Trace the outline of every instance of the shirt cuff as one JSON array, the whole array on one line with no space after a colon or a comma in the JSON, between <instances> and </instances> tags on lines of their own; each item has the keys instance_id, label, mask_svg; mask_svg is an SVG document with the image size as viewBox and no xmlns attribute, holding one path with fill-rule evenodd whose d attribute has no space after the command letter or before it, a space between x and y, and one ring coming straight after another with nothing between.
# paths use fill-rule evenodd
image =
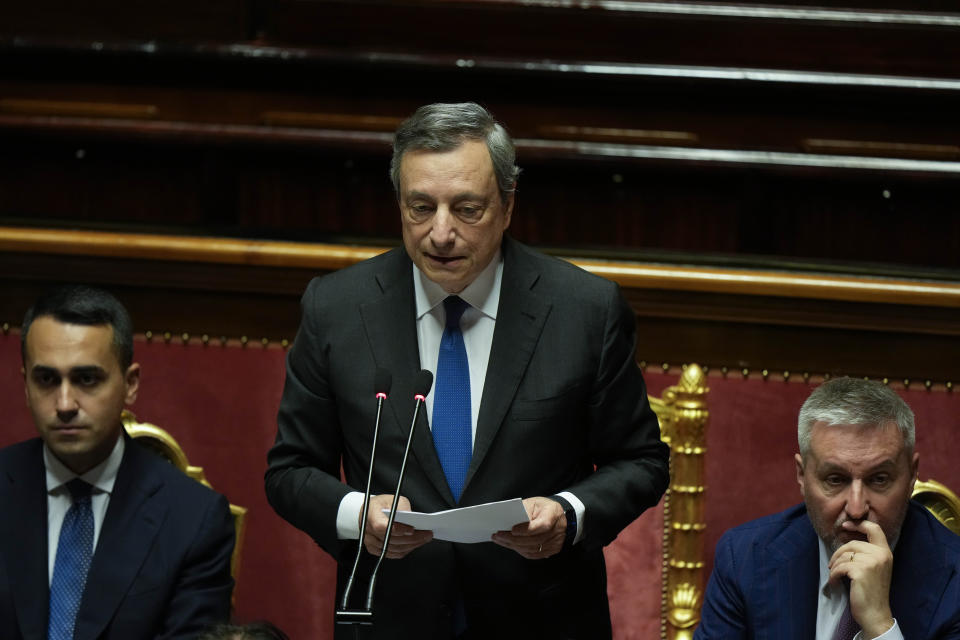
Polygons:
<instances>
[{"instance_id":1,"label":"shirt cuff","mask_svg":"<svg viewBox=\"0 0 960 640\"><path fill-rule=\"evenodd\" d=\"M336 526L338 539L351 540L355 540L359 538L359 518L363 505L364 494L360 492L350 492L344 496L338 508Z\"/></svg>"},{"instance_id":2,"label":"shirt cuff","mask_svg":"<svg viewBox=\"0 0 960 640\"><path fill-rule=\"evenodd\" d=\"M564 490L564 492L559 492L557 495L566 499L575 510L577 521L577 529L573 544L577 543L581 540L583 532L583 525L585 513L585 505L573 494Z\"/></svg>"},{"instance_id":3,"label":"shirt cuff","mask_svg":"<svg viewBox=\"0 0 960 640\"><path fill-rule=\"evenodd\" d=\"M875 640L904 640L903 636L900 630L896 619L894 619L894 624L885 632L879 636L877 636ZM863 640L862 631L858 631L853 640Z\"/></svg>"}]
</instances>

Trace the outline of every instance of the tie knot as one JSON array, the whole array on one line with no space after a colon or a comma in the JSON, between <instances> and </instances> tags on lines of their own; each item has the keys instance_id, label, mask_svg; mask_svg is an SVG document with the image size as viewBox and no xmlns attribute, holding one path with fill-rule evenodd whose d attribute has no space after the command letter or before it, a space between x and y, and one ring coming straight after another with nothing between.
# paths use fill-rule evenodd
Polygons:
<instances>
[{"instance_id":1,"label":"tie knot","mask_svg":"<svg viewBox=\"0 0 960 640\"><path fill-rule=\"evenodd\" d=\"M92 485L79 478L75 478L67 483L67 487L71 494L73 501L77 502L85 498L90 498L92 491Z\"/></svg>"},{"instance_id":2,"label":"tie knot","mask_svg":"<svg viewBox=\"0 0 960 640\"><path fill-rule=\"evenodd\" d=\"M469 304L458 296L448 296L444 301L446 316L446 324L447 328L458 328L462 316Z\"/></svg>"}]
</instances>

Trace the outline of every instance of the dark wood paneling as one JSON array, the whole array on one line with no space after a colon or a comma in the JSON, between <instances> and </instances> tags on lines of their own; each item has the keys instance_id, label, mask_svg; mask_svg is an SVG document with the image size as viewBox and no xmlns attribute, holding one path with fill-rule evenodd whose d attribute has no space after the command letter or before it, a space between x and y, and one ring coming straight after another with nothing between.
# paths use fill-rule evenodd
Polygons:
<instances>
[{"instance_id":1,"label":"dark wood paneling","mask_svg":"<svg viewBox=\"0 0 960 640\"><path fill-rule=\"evenodd\" d=\"M534 154L526 161L522 144L519 155L524 168L519 187L513 233L526 242L582 255L594 252L680 261L794 261L795 268L844 268L894 273L903 270L943 277L960 272L960 218L953 214L960 197L960 178L952 176L779 167L719 166L637 159L584 157L561 159ZM346 139L336 148L265 147L253 141L178 142L128 139L111 140L94 134L42 137L9 132L0 162L0 220L82 226L314 240L357 239L368 244L398 238L399 225L391 187L386 175L388 152L384 145L375 151L365 139L352 148Z\"/></svg>"},{"instance_id":2,"label":"dark wood paneling","mask_svg":"<svg viewBox=\"0 0 960 640\"><path fill-rule=\"evenodd\" d=\"M269 44L330 47L344 51L388 51L419 55L441 54L570 60L640 61L648 63L819 70L867 73L953 76L960 46L955 36L958 25L932 26L903 22L879 23L866 20L793 19L786 17L765 19L695 13L618 10L610 6L588 3L578 6L512 2L458 2L326 1L279 0L267 15L260 35Z\"/></svg>"},{"instance_id":3,"label":"dark wood paneling","mask_svg":"<svg viewBox=\"0 0 960 640\"><path fill-rule=\"evenodd\" d=\"M188 0L167 0L163 2L148 0L93 0L79 5L71 0L30 0L4 2L0 24L0 35L23 38L120 39L202 40L211 39L230 41L249 38L251 26L250 2L246 0L206 0L199 2Z\"/></svg>"},{"instance_id":4,"label":"dark wood paneling","mask_svg":"<svg viewBox=\"0 0 960 640\"><path fill-rule=\"evenodd\" d=\"M515 0L453 1L217 0L201 4L101 1L85 5L45 0L10 5L0 26L0 223L392 245L399 227L387 169L392 124L425 102L475 100L491 108L517 138L521 175L512 234L561 254L692 263L960 280L960 126L960 12L941 0L859 0L771 6L754 3L559 3ZM629 291L644 335L657 335L639 354L654 360L696 360L717 365L957 377L941 355L955 351L950 311L935 309L642 289ZM38 288L62 278L83 279L116 287L153 330L290 338L295 330L297 298L312 271L93 257L1 255L4 321L15 321Z\"/></svg>"},{"instance_id":5,"label":"dark wood paneling","mask_svg":"<svg viewBox=\"0 0 960 640\"><path fill-rule=\"evenodd\" d=\"M703 290L655 289L626 285L623 291L638 317L638 359L654 364L696 362L718 369L724 366L737 375L743 368L755 373L764 369L774 373L847 374L942 383L960 381L956 353L960 338L957 307L915 303L894 297L887 302L862 302L787 295L758 295ZM16 327L32 300L55 283L84 282L107 287L121 297L131 310L137 330L163 334L239 338L245 335L251 342L293 340L299 321L299 297L310 278L323 272L319 269L261 266L120 257L0 252L0 320Z\"/></svg>"}]
</instances>

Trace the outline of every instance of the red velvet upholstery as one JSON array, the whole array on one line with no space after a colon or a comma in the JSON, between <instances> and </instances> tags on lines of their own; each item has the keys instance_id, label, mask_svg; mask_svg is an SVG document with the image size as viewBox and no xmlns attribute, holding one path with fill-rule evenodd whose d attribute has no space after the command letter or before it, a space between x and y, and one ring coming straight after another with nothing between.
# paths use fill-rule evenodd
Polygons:
<instances>
[{"instance_id":1,"label":"red velvet upholstery","mask_svg":"<svg viewBox=\"0 0 960 640\"><path fill-rule=\"evenodd\" d=\"M181 444L191 463L203 467L210 483L233 502L248 508L246 534L239 571L235 613L239 620L270 619L296 639L328 637L333 624L333 561L304 534L281 520L268 505L263 488L265 455L275 436L277 410L284 377L284 350L251 344L247 347L172 343L155 340L150 344L139 338L135 346L135 360L143 366L139 398L132 408L139 420L163 426ZM23 385L20 373L19 336L12 334L0 338L0 402L5 410L6 425L0 435L0 447L35 435L23 398Z\"/></svg>"},{"instance_id":2,"label":"red velvet upholstery","mask_svg":"<svg viewBox=\"0 0 960 640\"><path fill-rule=\"evenodd\" d=\"M181 344L179 340L145 342L141 337L136 344L136 359L143 367L140 397L133 408L139 419L164 427L178 440L192 463L203 467L211 484L233 502L249 508L236 603L236 616L243 620L263 618L276 622L295 639L330 638L334 563L307 536L282 521L267 504L263 490L264 457L275 435L275 415L284 378L284 351L278 347ZM707 435L707 532L705 550L708 576L717 537L729 527L796 502L800 498L794 477L792 456L796 449L796 413L812 387L799 379L795 382L708 376L710 420ZM619 640L655 638L659 634L662 509L658 506L627 528L607 550L611 604L615 637ZM921 478L933 477L956 489L960 487L960 470L955 463L953 439L960 430L960 393L921 389L902 392L917 414ZM0 404L5 414L0 447L35 435L23 398L18 334L0 335ZM658 395L679 376L652 371L645 373L650 392Z\"/></svg>"},{"instance_id":3,"label":"red velvet upholstery","mask_svg":"<svg viewBox=\"0 0 960 640\"><path fill-rule=\"evenodd\" d=\"M707 528L705 550L708 571L712 568L713 550L720 535L727 529L751 519L780 510L802 499L796 482L793 456L797 451L796 420L800 406L816 385L805 383L799 375L789 381L753 378L745 380L738 374L731 374L726 379L712 372L707 378L710 419L707 430L706 479L706 514ZM916 383L908 391L894 385L914 411L917 433L916 449L920 454L919 476L923 479L934 478L954 489L960 488L960 468L957 464L955 439L960 430L960 391L947 391L941 387L929 391ZM652 382L656 376L647 374Z\"/></svg>"}]
</instances>

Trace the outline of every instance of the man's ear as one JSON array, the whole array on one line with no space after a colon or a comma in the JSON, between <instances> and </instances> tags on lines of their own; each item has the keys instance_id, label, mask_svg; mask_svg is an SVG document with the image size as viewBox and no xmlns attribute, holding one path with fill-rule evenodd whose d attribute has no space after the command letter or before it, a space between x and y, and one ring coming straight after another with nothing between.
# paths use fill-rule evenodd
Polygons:
<instances>
[{"instance_id":1,"label":"man's ear","mask_svg":"<svg viewBox=\"0 0 960 640\"><path fill-rule=\"evenodd\" d=\"M504 210L505 221L504 222L504 231L510 226L515 199L516 181L513 185L514 191L511 191L508 195Z\"/></svg>"},{"instance_id":2,"label":"man's ear","mask_svg":"<svg viewBox=\"0 0 960 640\"><path fill-rule=\"evenodd\" d=\"M910 494L912 495L914 490L915 484L918 480L919 462L919 453L915 452L912 455L911 463L910 468L911 466Z\"/></svg>"},{"instance_id":3,"label":"man's ear","mask_svg":"<svg viewBox=\"0 0 960 640\"><path fill-rule=\"evenodd\" d=\"M805 480L804 475L804 461L801 455L798 452L795 456L796 474L797 480L801 490L801 494L805 493L804 492L804 484Z\"/></svg>"},{"instance_id":4,"label":"man's ear","mask_svg":"<svg viewBox=\"0 0 960 640\"><path fill-rule=\"evenodd\" d=\"M139 387L140 377L140 365L137 363L132 363L127 369L124 375L126 388L125 404L130 405L134 403L136 399Z\"/></svg>"}]
</instances>

